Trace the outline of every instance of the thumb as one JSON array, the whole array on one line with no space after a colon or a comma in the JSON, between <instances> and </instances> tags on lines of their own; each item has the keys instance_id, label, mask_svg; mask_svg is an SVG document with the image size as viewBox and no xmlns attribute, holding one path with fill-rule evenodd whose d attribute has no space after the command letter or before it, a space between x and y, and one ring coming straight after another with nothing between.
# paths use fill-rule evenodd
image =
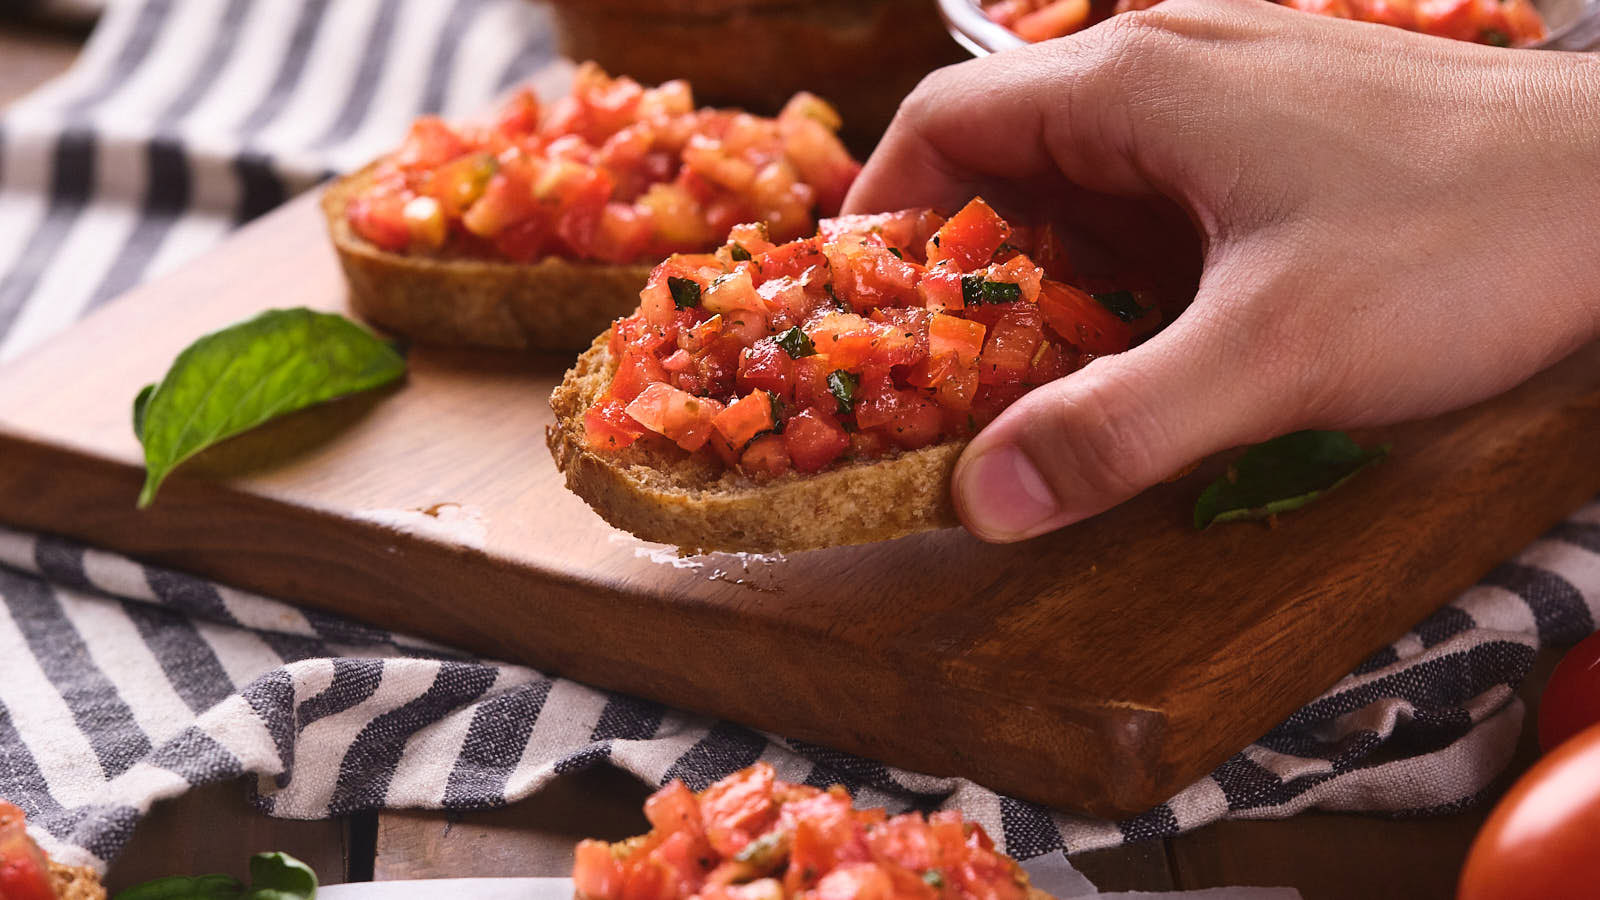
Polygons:
<instances>
[{"instance_id":1,"label":"thumb","mask_svg":"<svg viewBox=\"0 0 1600 900\"><path fill-rule=\"evenodd\" d=\"M1276 379L1259 372L1226 331L1205 317L1186 314L1147 342L1123 353L1097 359L1080 371L1024 395L972 440L955 469L952 488L958 513L968 529L985 541L1019 541L1088 518L1129 498L1210 453L1267 438L1296 417L1287 393L1272 390Z\"/></svg>"}]
</instances>

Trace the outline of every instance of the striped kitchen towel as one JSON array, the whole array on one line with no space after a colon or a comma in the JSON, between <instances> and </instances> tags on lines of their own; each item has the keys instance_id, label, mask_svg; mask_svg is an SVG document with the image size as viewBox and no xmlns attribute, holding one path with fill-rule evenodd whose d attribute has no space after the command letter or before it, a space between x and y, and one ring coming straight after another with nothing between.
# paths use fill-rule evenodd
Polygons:
<instances>
[{"instance_id":1,"label":"striped kitchen towel","mask_svg":"<svg viewBox=\"0 0 1600 900\"><path fill-rule=\"evenodd\" d=\"M105 866L152 803L202 784L244 778L257 806L276 817L314 818L379 807L483 808L515 801L567 771L609 762L653 784L679 777L695 787L761 759L792 781L848 784L862 802L900 809L960 808L1024 859L1176 833L1225 817L1281 817L1311 808L1407 814L1455 809L1472 800L1508 762L1524 712L1514 694L1539 646L1571 643L1593 630L1600 607L1600 503L1591 504L1283 723L1167 803L1124 822L1095 821L1056 813L961 780L913 774L818 746L680 712L309 611L46 536L0 529L0 797L23 806L41 843L63 860ZM139 0L110 5L79 63L66 75L0 115L0 359L13 357L135 283L168 270L329 172L355 166L393 142L418 112L470 113L520 79L554 92L571 67L556 57L546 9L522 0Z\"/></svg>"}]
</instances>

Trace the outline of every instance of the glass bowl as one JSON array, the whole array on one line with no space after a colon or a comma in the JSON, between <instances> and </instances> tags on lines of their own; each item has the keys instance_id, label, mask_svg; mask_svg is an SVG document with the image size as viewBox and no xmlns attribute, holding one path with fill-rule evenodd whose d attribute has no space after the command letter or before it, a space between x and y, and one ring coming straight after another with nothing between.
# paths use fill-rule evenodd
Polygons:
<instances>
[{"instance_id":1,"label":"glass bowl","mask_svg":"<svg viewBox=\"0 0 1600 900\"><path fill-rule=\"evenodd\" d=\"M1580 51L1600 50L1600 0L1533 0L1546 22L1550 32L1545 40L1531 47L1537 49ZM940 13L952 37L975 56L983 56L1025 45L1025 41L1006 28L992 21L982 12L978 0L938 0Z\"/></svg>"}]
</instances>

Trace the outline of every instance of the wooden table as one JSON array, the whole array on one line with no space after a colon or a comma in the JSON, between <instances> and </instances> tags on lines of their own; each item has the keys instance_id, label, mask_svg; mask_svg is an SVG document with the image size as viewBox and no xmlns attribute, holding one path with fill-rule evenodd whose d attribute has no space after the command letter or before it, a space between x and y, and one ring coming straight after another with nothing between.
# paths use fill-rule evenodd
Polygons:
<instances>
[{"instance_id":1,"label":"wooden table","mask_svg":"<svg viewBox=\"0 0 1600 900\"><path fill-rule=\"evenodd\" d=\"M107 880L114 889L164 874L221 871L241 875L250 853L282 849L310 863L325 882L471 876L547 876L568 874L573 843L584 836L618 839L647 827L639 807L648 790L629 776L604 768L565 777L535 797L501 810L463 814L423 811L358 814L338 820L307 822L268 819L250 808L243 782L210 786L159 806L141 826ZM1314 813L1287 820L1222 822L1177 838L1075 856L1072 862L1103 890L1173 890L1228 885L1286 885L1298 888L1307 900L1346 898L1450 898L1466 849L1489 807L1412 821ZM78 51L84 35L0 21L0 107L67 67ZM1533 703L1560 654L1546 650L1522 690L1529 712L1515 763L1491 793L1495 798L1536 756Z\"/></svg>"}]
</instances>

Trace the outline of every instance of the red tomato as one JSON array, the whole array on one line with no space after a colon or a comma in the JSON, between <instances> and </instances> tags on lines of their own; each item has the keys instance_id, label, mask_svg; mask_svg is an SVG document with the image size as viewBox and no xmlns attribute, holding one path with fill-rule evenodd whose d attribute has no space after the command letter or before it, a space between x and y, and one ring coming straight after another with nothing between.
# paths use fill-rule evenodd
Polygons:
<instances>
[{"instance_id":1,"label":"red tomato","mask_svg":"<svg viewBox=\"0 0 1600 900\"><path fill-rule=\"evenodd\" d=\"M414 121L406 138L394 156L395 162L403 168L430 169L446 163L467 150L467 143L447 124L435 116L424 116Z\"/></svg>"},{"instance_id":2,"label":"red tomato","mask_svg":"<svg viewBox=\"0 0 1600 900\"><path fill-rule=\"evenodd\" d=\"M619 450L632 444L646 431L626 411L626 402L614 398L605 400L586 411L584 419L586 447L598 450Z\"/></svg>"},{"instance_id":3,"label":"red tomato","mask_svg":"<svg viewBox=\"0 0 1600 900\"><path fill-rule=\"evenodd\" d=\"M1018 309L1003 314L990 330L978 363L981 384L1003 384L1021 382L1027 375L1039 346L1044 339L1037 309L1018 304Z\"/></svg>"},{"instance_id":4,"label":"red tomato","mask_svg":"<svg viewBox=\"0 0 1600 900\"><path fill-rule=\"evenodd\" d=\"M824 243L835 241L847 235L863 237L876 236L885 248L895 248L914 263L923 259L926 243L944 222L943 218L929 209L911 209L902 211L873 214L860 214L824 219L819 223L818 233Z\"/></svg>"},{"instance_id":5,"label":"red tomato","mask_svg":"<svg viewBox=\"0 0 1600 900\"><path fill-rule=\"evenodd\" d=\"M625 404L633 401L649 384L666 381L667 375L664 366L649 352L630 347L624 353L610 387L609 396L621 401Z\"/></svg>"},{"instance_id":6,"label":"red tomato","mask_svg":"<svg viewBox=\"0 0 1600 900\"><path fill-rule=\"evenodd\" d=\"M742 448L760 433L771 430L774 426L773 410L770 396L764 391L754 391L729 405L713 418L713 426L733 447Z\"/></svg>"},{"instance_id":7,"label":"red tomato","mask_svg":"<svg viewBox=\"0 0 1600 900\"><path fill-rule=\"evenodd\" d=\"M1422 31L1429 34L1461 40L1476 40L1480 33L1476 2L1472 0L1418 0L1416 7L1417 27Z\"/></svg>"},{"instance_id":8,"label":"red tomato","mask_svg":"<svg viewBox=\"0 0 1600 900\"><path fill-rule=\"evenodd\" d=\"M1084 352L1099 356L1121 352L1130 346L1133 336L1132 329L1102 304L1083 291L1059 282L1045 281L1042 286L1039 301L1039 308L1047 324L1063 338Z\"/></svg>"},{"instance_id":9,"label":"red tomato","mask_svg":"<svg viewBox=\"0 0 1600 900\"><path fill-rule=\"evenodd\" d=\"M987 266L1010 232L1009 226L982 198L975 198L949 219L929 241L926 247L926 258L930 264L946 259L960 271L967 272Z\"/></svg>"},{"instance_id":10,"label":"red tomato","mask_svg":"<svg viewBox=\"0 0 1600 900\"><path fill-rule=\"evenodd\" d=\"M981 323L946 315L935 315L928 325L929 353L934 356L952 354L960 366L965 367L975 363L983 347L986 328Z\"/></svg>"},{"instance_id":11,"label":"red tomato","mask_svg":"<svg viewBox=\"0 0 1600 900\"><path fill-rule=\"evenodd\" d=\"M803 472L815 472L824 468L842 455L849 445L849 436L831 415L812 408L803 411L787 420L783 434L787 450L794 468Z\"/></svg>"},{"instance_id":12,"label":"red tomato","mask_svg":"<svg viewBox=\"0 0 1600 900\"><path fill-rule=\"evenodd\" d=\"M1036 42L1073 33L1088 25L1090 6L1088 0L1052 0L1048 5L1017 20L1012 29L1027 41Z\"/></svg>"},{"instance_id":13,"label":"red tomato","mask_svg":"<svg viewBox=\"0 0 1600 900\"><path fill-rule=\"evenodd\" d=\"M26 834L24 814L19 808L0 800L0 897L4 900L55 900L55 894L50 880L48 864L44 855Z\"/></svg>"},{"instance_id":14,"label":"red tomato","mask_svg":"<svg viewBox=\"0 0 1600 900\"><path fill-rule=\"evenodd\" d=\"M653 828L668 832L686 831L692 834L699 834L703 832L698 803L693 793L680 781L673 781L650 796L645 803L644 812Z\"/></svg>"},{"instance_id":15,"label":"red tomato","mask_svg":"<svg viewBox=\"0 0 1600 900\"><path fill-rule=\"evenodd\" d=\"M1566 741L1524 774L1495 808L1471 847L1458 889L1457 900L1576 900L1594 897L1600 881L1600 725L1592 726Z\"/></svg>"},{"instance_id":16,"label":"red tomato","mask_svg":"<svg viewBox=\"0 0 1600 900\"><path fill-rule=\"evenodd\" d=\"M626 413L646 428L670 439L686 450L692 452L705 445L712 432L712 421L722 409L720 402L704 397L698 397L665 383L657 382L647 386L626 407Z\"/></svg>"},{"instance_id":17,"label":"red tomato","mask_svg":"<svg viewBox=\"0 0 1600 900\"><path fill-rule=\"evenodd\" d=\"M759 763L718 782L702 793L699 799L702 820L712 847L725 856L735 856L755 837L765 831L779 813L772 796L775 773L770 764Z\"/></svg>"},{"instance_id":18,"label":"red tomato","mask_svg":"<svg viewBox=\"0 0 1600 900\"><path fill-rule=\"evenodd\" d=\"M371 195L353 198L347 210L347 217L352 227L361 237L382 249L390 251L399 251L407 248L411 240L411 230L405 219L405 198L398 194L375 193Z\"/></svg>"},{"instance_id":19,"label":"red tomato","mask_svg":"<svg viewBox=\"0 0 1600 900\"><path fill-rule=\"evenodd\" d=\"M769 434L752 441L739 458L739 466L746 473L757 478L768 478L780 476L790 470L791 463L784 438L776 434Z\"/></svg>"},{"instance_id":20,"label":"red tomato","mask_svg":"<svg viewBox=\"0 0 1600 900\"><path fill-rule=\"evenodd\" d=\"M1538 721L1540 746L1547 753L1576 733L1600 722L1600 632L1593 634L1566 653L1552 674L1539 701Z\"/></svg>"},{"instance_id":21,"label":"red tomato","mask_svg":"<svg viewBox=\"0 0 1600 900\"><path fill-rule=\"evenodd\" d=\"M744 350L741 355L737 372L737 386L741 392L759 391L773 393L786 400L793 399L793 361L786 351L773 341L764 339Z\"/></svg>"}]
</instances>

